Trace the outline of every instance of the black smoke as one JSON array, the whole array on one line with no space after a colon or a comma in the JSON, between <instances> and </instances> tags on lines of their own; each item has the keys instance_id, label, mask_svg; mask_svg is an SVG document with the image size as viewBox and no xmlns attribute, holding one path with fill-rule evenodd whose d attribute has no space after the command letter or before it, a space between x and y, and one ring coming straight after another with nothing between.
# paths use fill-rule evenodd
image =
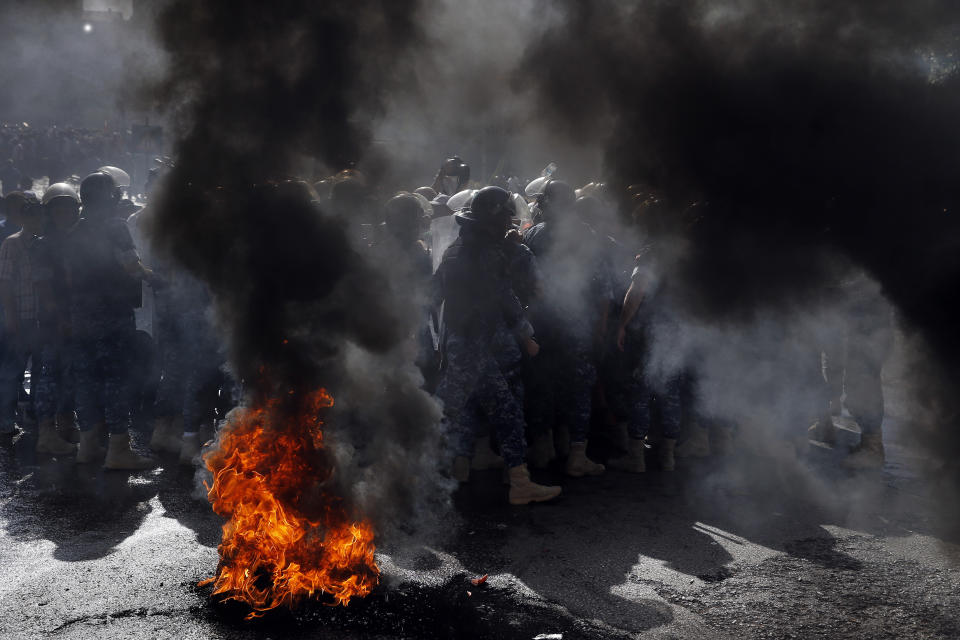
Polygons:
<instances>
[{"instance_id":1,"label":"black smoke","mask_svg":"<svg viewBox=\"0 0 960 640\"><path fill-rule=\"evenodd\" d=\"M793 313L821 309L821 296L846 263L861 266L882 285L882 293L895 304L905 330L920 332L931 359L923 369L910 372L919 389L917 408L934 429L938 456L950 460L960 453L955 394L960 353L959 310L955 294L960 284L960 76L955 71L960 31L960 7L954 2L931 0L921 2L792 0L774 3L750 0L650 2L562 2L543 12L548 25L527 51L520 72L545 118L559 133L586 141L604 140L606 170L617 188L640 184L673 204L678 213L695 200L703 205L675 271L684 292L684 311L703 324L752 323L771 316L773 324L788 322Z\"/></svg>"},{"instance_id":2,"label":"black smoke","mask_svg":"<svg viewBox=\"0 0 960 640\"><path fill-rule=\"evenodd\" d=\"M438 408L424 391L405 348L417 319L417 298L392 280L390 265L375 262L357 240L348 213L335 215L314 202L308 184L291 178L314 179L314 167L378 166L370 153L369 123L382 109L382 96L402 73L403 53L418 44L417 1L284 2L268 6L253 0L226 3L174 0L158 15L157 32L170 60L165 82L151 88L151 96L173 112L179 137L175 147L176 166L166 178L153 208L152 241L208 287L233 375L244 383L247 402L270 397L297 397L322 385L330 390L337 403L326 433L338 461L337 477L354 504L380 525L415 520L414 503L435 498Z\"/></svg>"}]
</instances>

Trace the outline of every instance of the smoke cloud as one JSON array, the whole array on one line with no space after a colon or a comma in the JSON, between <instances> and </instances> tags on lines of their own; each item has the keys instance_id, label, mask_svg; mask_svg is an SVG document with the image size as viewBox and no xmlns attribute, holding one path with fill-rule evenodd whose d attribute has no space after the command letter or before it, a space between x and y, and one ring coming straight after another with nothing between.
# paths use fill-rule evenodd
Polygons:
<instances>
[{"instance_id":1,"label":"smoke cloud","mask_svg":"<svg viewBox=\"0 0 960 640\"><path fill-rule=\"evenodd\" d=\"M396 524L416 522L418 506L429 504L436 517L442 517L446 485L437 475L439 408L419 387L421 380L410 356L409 340L420 317L416 290L395 280L403 273L361 251L347 211L336 215L319 207L306 184L287 180L313 171L313 158L335 169L359 162L376 178L377 158L371 153L369 124L383 108L382 95L402 77L404 53L420 39L417 1L295 2L266 7L260 2L206 3L171 1L158 18L158 34L171 62L164 82L152 91L165 105L175 109L180 136L175 149L177 165L166 178L154 210L153 241L209 287L233 374L244 383L248 402L303 392L324 385L337 401L324 434L338 460L336 477L343 495L378 526L378 534L397 532Z\"/></svg>"},{"instance_id":2,"label":"smoke cloud","mask_svg":"<svg viewBox=\"0 0 960 640\"><path fill-rule=\"evenodd\" d=\"M5 121L24 121L34 125L76 126L102 128L107 120L113 125L124 119L125 109L134 106L134 87L161 73L163 58L161 53L146 36L145 17L133 23L124 23L116 13L117 20L86 22L79 2L10 0L0 8L0 74L8 81L0 100L0 113Z\"/></svg>"},{"instance_id":3,"label":"smoke cloud","mask_svg":"<svg viewBox=\"0 0 960 640\"><path fill-rule=\"evenodd\" d=\"M955 459L960 450L956 420L956 366L960 353L954 292L960 279L957 215L960 162L960 77L954 72L960 8L949 2L824 2L820 0L687 2L566 2L548 15L543 33L533 38L519 71L545 120L565 135L585 141L603 140L606 177L620 190L636 183L670 201L677 216L694 200L702 203L691 227L680 232L686 244L666 265L677 294L668 302L681 328L656 343L662 359L680 359L699 373L701 402L728 419L800 429L816 383L804 375L825 329L875 312L849 306L829 291L861 268L870 310L892 301L909 336L918 331L927 349L910 376L915 387L913 410L933 431L914 423L912 436L932 442L939 460Z\"/></svg>"}]
</instances>

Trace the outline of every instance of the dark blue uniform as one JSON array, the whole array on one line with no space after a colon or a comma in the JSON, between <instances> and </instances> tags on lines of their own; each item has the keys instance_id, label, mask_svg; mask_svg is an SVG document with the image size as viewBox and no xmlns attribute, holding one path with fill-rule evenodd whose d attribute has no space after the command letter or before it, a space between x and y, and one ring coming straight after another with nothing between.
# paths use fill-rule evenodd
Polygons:
<instances>
[{"instance_id":1,"label":"dark blue uniform","mask_svg":"<svg viewBox=\"0 0 960 640\"><path fill-rule=\"evenodd\" d=\"M659 352L670 351L670 345L677 345L680 330L668 300L669 292L661 273L662 265L658 264L655 247L646 247L637 257L631 279L642 288L644 299L629 328L632 338L627 343L638 363L632 378L633 386L630 395L633 401L628 422L628 432L631 438L641 439L647 436L650 428L654 401L658 404L664 438L675 439L679 436L683 414L683 401L685 378L683 366L673 363L661 362L649 348L656 341Z\"/></svg>"},{"instance_id":2,"label":"dark blue uniform","mask_svg":"<svg viewBox=\"0 0 960 640\"><path fill-rule=\"evenodd\" d=\"M592 410L592 396L597 377L594 349L594 341L602 312L612 299L612 286L608 263L603 257L600 243L594 231L587 225L574 220L559 222L541 222L524 233L524 242L535 255L544 275L542 296L531 304L532 317L542 349L538 357L532 361L528 378L528 418L532 433L541 434L552 428L555 422L565 422L569 428L572 442L583 442L587 440Z\"/></svg>"},{"instance_id":3,"label":"dark blue uniform","mask_svg":"<svg viewBox=\"0 0 960 640\"><path fill-rule=\"evenodd\" d=\"M129 371L129 359L135 344L134 308L140 304L141 282L128 274L123 265L128 261L138 260L132 239L125 221L117 218L94 220L83 218L69 232L65 248L65 256L70 292L69 301L77 411L81 430L89 430L102 421L111 433L125 433L129 427L132 398Z\"/></svg>"},{"instance_id":4,"label":"dark blue uniform","mask_svg":"<svg viewBox=\"0 0 960 640\"><path fill-rule=\"evenodd\" d=\"M445 368L437 391L438 398L442 401L453 436L455 452L458 456L471 457L476 436L476 419L481 413L493 429L508 467L518 466L524 463L525 450L522 390L510 383L510 372L520 360L519 342L533 335L533 330L513 289L509 270L511 262L502 241L478 234L469 223L461 229L460 237L446 250L432 281L434 305L443 304Z\"/></svg>"},{"instance_id":5,"label":"dark blue uniform","mask_svg":"<svg viewBox=\"0 0 960 640\"><path fill-rule=\"evenodd\" d=\"M39 285L52 300L42 302L39 317L41 340L40 352L32 381L35 409L40 420L53 420L56 415L74 412L74 380L71 364L71 350L67 328L69 324L69 288L64 260L65 238L60 235L52 234L40 238L36 248L35 275Z\"/></svg>"}]
</instances>

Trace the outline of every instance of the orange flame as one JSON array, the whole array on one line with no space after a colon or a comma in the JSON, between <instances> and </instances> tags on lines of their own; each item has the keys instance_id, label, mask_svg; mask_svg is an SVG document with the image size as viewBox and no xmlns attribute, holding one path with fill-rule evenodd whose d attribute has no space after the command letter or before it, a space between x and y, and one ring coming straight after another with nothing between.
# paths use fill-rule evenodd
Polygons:
<instances>
[{"instance_id":1,"label":"orange flame","mask_svg":"<svg viewBox=\"0 0 960 640\"><path fill-rule=\"evenodd\" d=\"M292 606L302 598L324 593L337 604L347 605L351 598L367 596L378 581L379 570L374 559L373 529L368 521L354 522L341 499L324 490L323 483L329 479L333 468L324 450L321 413L333 405L333 398L322 389L309 395L292 419L288 399L267 401L264 406L234 411L220 438L218 447L204 455L205 466L213 473L213 484L207 486L209 499L215 512L227 518L219 550L220 560L215 577L202 581L199 586L214 584L213 594L248 603L252 610L247 620L281 605Z\"/></svg>"}]
</instances>

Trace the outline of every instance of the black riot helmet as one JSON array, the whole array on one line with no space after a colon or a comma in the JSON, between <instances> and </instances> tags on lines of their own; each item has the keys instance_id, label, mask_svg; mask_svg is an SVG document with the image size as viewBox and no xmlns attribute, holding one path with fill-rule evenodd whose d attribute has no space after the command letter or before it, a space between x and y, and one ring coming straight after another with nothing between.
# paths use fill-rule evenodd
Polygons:
<instances>
[{"instance_id":1,"label":"black riot helmet","mask_svg":"<svg viewBox=\"0 0 960 640\"><path fill-rule=\"evenodd\" d=\"M439 193L444 193L448 195L452 195L464 189L469 181L470 175L470 168L458 155L445 159L436 177L432 188Z\"/></svg>"},{"instance_id":2,"label":"black riot helmet","mask_svg":"<svg viewBox=\"0 0 960 640\"><path fill-rule=\"evenodd\" d=\"M464 210L456 215L458 222L475 224L494 235L500 236L506 232L509 222L515 213L509 192L502 188L495 186L488 186L478 191L471 202L470 208Z\"/></svg>"},{"instance_id":3,"label":"black riot helmet","mask_svg":"<svg viewBox=\"0 0 960 640\"><path fill-rule=\"evenodd\" d=\"M604 206L600 200L590 195L578 197L574 205L574 210L580 219L584 222L594 227L598 227L603 226L605 214Z\"/></svg>"},{"instance_id":4,"label":"black riot helmet","mask_svg":"<svg viewBox=\"0 0 960 640\"><path fill-rule=\"evenodd\" d=\"M420 201L414 195L407 193L400 193L389 200L384 207L384 215L385 225L390 234L400 240L414 241L419 234L421 221L426 216Z\"/></svg>"},{"instance_id":5,"label":"black riot helmet","mask_svg":"<svg viewBox=\"0 0 960 640\"><path fill-rule=\"evenodd\" d=\"M538 197L538 203L546 218L557 213L562 213L571 209L576 201L576 195L574 190L568 183L558 180L551 180L545 186L542 193Z\"/></svg>"},{"instance_id":6,"label":"black riot helmet","mask_svg":"<svg viewBox=\"0 0 960 640\"><path fill-rule=\"evenodd\" d=\"M85 209L106 209L113 208L117 203L120 194L115 181L113 177L104 171L98 171L89 175L81 181L79 191L80 199Z\"/></svg>"}]
</instances>

